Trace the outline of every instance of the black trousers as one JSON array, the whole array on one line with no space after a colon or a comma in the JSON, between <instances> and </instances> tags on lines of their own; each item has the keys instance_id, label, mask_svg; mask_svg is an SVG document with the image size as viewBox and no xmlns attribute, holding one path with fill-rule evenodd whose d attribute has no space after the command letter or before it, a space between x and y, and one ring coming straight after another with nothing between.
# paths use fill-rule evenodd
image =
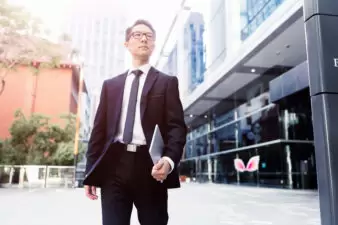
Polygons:
<instances>
[{"instance_id":1,"label":"black trousers","mask_svg":"<svg viewBox=\"0 0 338 225\"><path fill-rule=\"evenodd\" d=\"M129 225L133 206L135 204L139 221L141 225L167 225L168 221L167 202L168 196L166 187L161 183L157 181L151 176L151 172L153 165L147 147L140 147L137 152L129 152L125 149L124 145L115 143L110 147L103 163L106 163L105 168L105 181L101 188L102 217L103 225Z\"/></svg>"}]
</instances>

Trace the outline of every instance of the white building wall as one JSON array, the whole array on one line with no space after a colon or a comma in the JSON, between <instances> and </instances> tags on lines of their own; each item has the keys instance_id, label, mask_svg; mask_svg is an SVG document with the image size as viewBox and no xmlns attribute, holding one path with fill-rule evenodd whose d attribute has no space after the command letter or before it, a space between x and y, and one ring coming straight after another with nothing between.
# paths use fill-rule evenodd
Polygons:
<instances>
[{"instance_id":1,"label":"white building wall","mask_svg":"<svg viewBox=\"0 0 338 225\"><path fill-rule=\"evenodd\" d=\"M240 5L240 1L225 1L225 26L224 31L225 29L226 50L226 55L231 57L231 55L233 55L238 51L240 47L242 42L241 39L241 26Z\"/></svg>"}]
</instances>

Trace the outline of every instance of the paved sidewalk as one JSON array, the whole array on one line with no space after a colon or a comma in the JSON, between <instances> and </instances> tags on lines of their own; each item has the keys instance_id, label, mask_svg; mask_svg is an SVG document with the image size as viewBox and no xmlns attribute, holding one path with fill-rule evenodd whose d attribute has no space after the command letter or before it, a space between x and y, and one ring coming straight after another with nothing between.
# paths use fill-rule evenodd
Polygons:
<instances>
[{"instance_id":1,"label":"paved sidewalk","mask_svg":"<svg viewBox=\"0 0 338 225\"><path fill-rule=\"evenodd\" d=\"M169 190L169 210L170 216L169 225L217 225L221 224L238 225L265 225L269 224L278 225L320 225L318 196L317 192L244 187L240 186L219 185L211 184L183 184L182 189ZM0 189L0 225L72 225L76 224L81 225L101 225L100 206L100 201L91 201L85 198L84 194L82 189L35 189L31 190L9 189ZM138 225L137 218L134 210L132 218L132 225Z\"/></svg>"}]
</instances>

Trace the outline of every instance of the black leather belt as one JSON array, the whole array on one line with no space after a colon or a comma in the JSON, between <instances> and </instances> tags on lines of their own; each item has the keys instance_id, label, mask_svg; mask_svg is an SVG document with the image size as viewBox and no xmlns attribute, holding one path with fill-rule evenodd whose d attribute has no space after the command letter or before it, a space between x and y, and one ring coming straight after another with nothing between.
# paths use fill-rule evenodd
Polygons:
<instances>
[{"instance_id":1,"label":"black leather belt","mask_svg":"<svg viewBox=\"0 0 338 225\"><path fill-rule=\"evenodd\" d=\"M146 148L146 145L140 145L132 144L116 143L119 145L123 146L124 149L129 152L136 152Z\"/></svg>"}]
</instances>

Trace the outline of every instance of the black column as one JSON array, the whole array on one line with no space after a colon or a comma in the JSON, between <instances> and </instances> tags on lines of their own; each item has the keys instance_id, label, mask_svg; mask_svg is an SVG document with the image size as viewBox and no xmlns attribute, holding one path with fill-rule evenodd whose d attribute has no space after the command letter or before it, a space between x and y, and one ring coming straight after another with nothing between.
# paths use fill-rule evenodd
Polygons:
<instances>
[{"instance_id":1,"label":"black column","mask_svg":"<svg viewBox=\"0 0 338 225\"><path fill-rule=\"evenodd\" d=\"M310 90L313 118L314 137L317 166L317 171L321 216L322 225L338 225L338 0L304 0L304 13L308 63L309 71Z\"/></svg>"}]
</instances>

